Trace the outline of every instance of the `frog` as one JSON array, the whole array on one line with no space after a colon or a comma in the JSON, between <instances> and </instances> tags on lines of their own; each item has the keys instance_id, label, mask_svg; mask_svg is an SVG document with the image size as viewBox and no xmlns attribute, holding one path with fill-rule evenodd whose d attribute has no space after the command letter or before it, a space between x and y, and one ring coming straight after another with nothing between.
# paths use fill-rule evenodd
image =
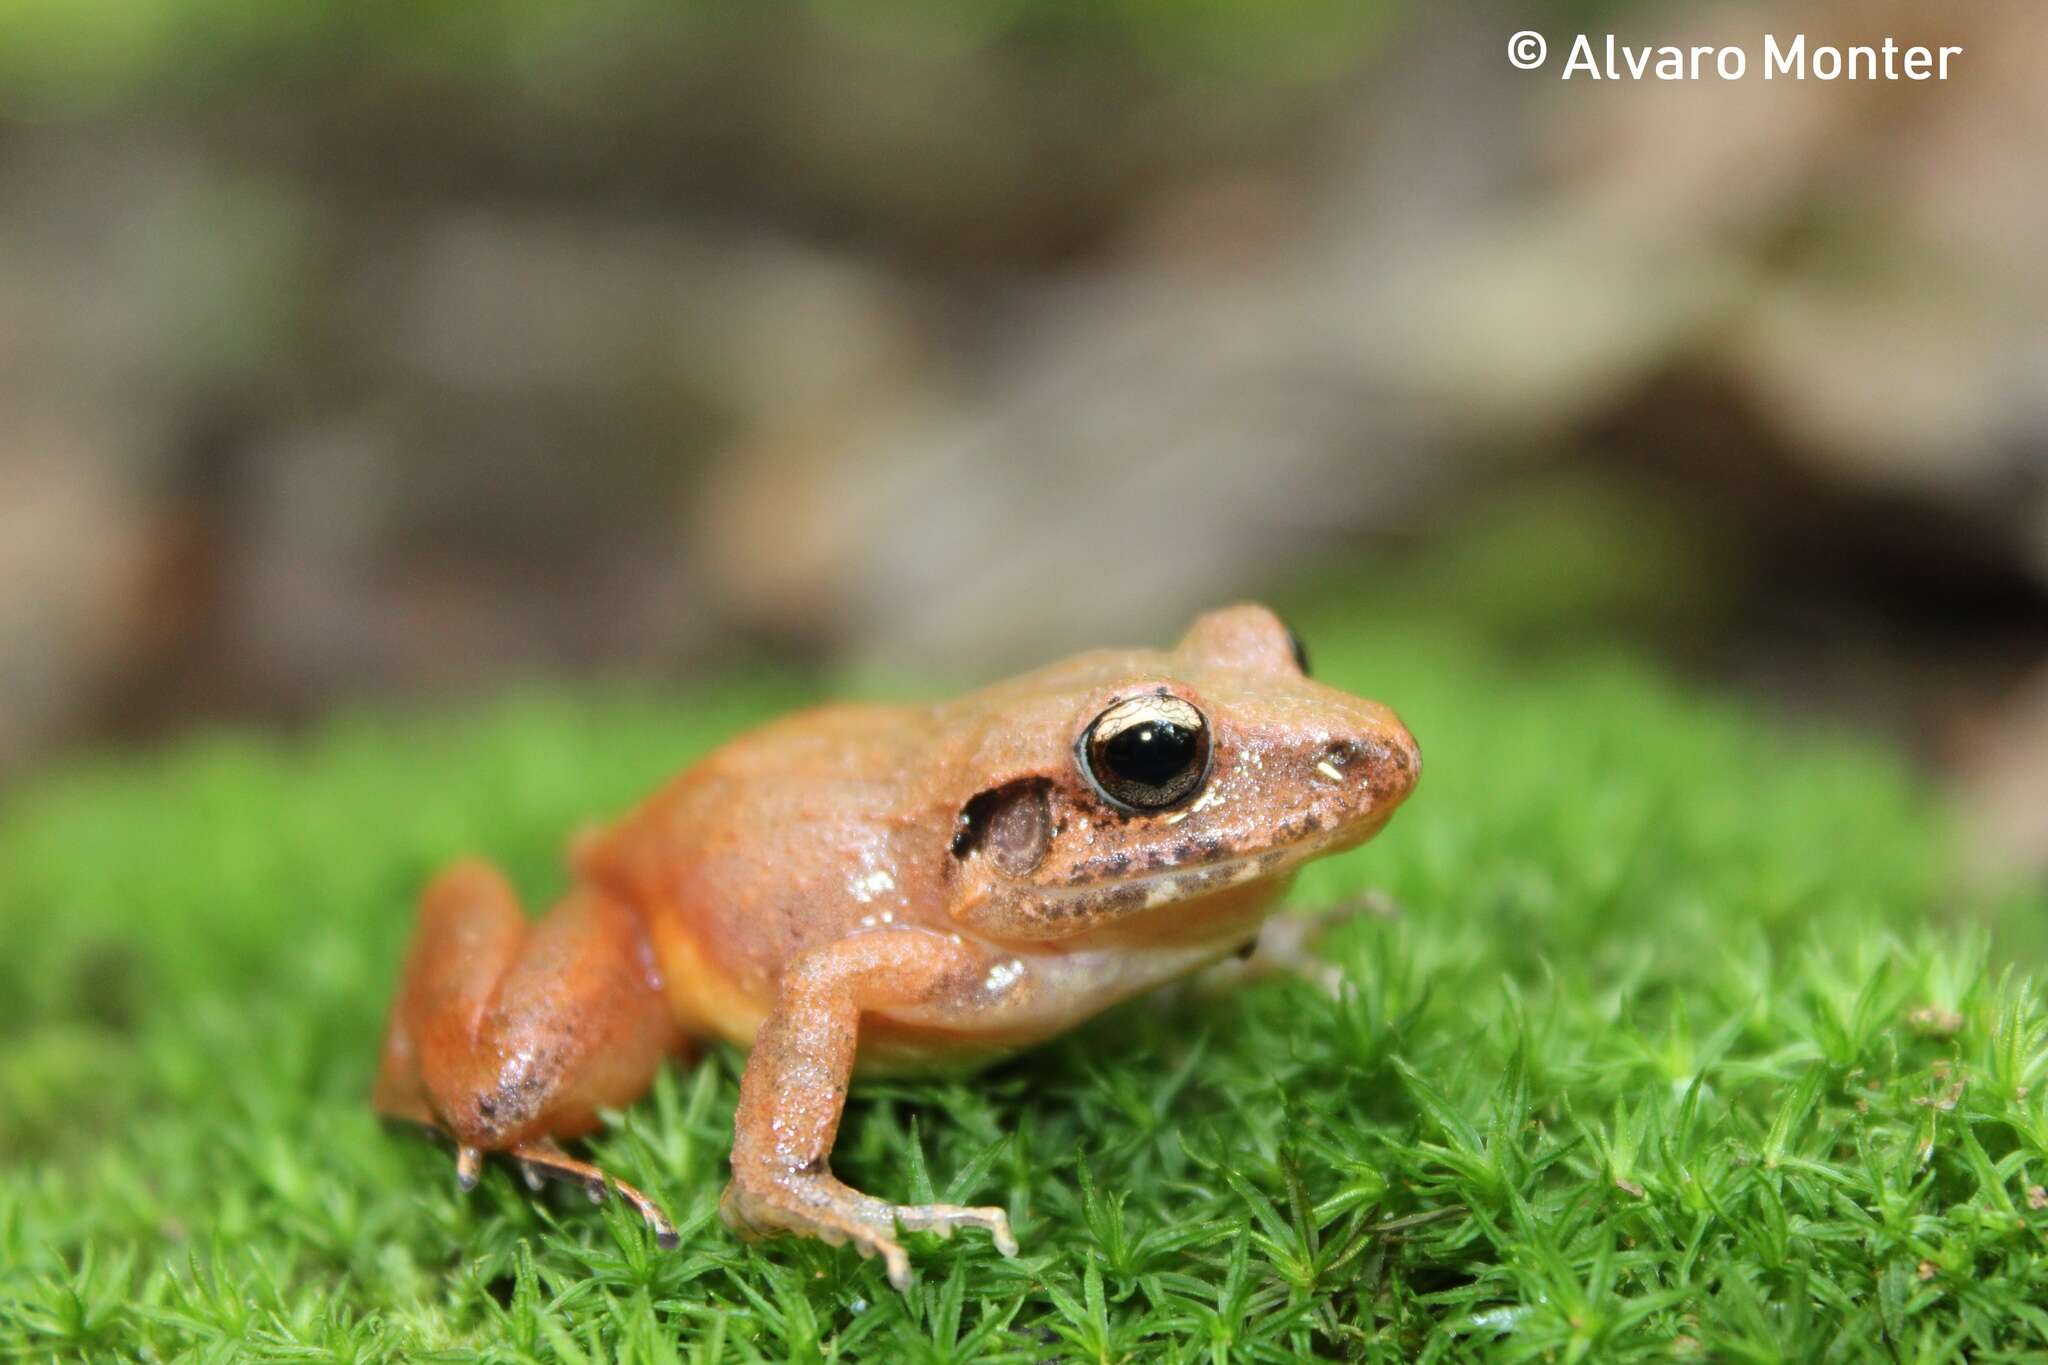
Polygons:
<instances>
[{"instance_id":1,"label":"frog","mask_svg":"<svg viewBox=\"0 0 2048 1365\"><path fill-rule=\"evenodd\" d=\"M1312 678L1299 637L1268 607L1243 604L1201 614L1171 649L1097 649L941 703L824 705L769 722L710 751L617 820L571 839L569 890L541 917L529 920L508 877L475 855L458 858L426 885L389 1014L372 1097L374 1109L452 1138L459 1184L473 1188L486 1155L509 1157L534 1189L550 1176L629 1201L665 1248L679 1238L656 1200L563 1148L642 1096L666 1061L721 1042L745 1050L721 1218L741 1238L804 1235L880 1257L897 1290L913 1282L904 1233L981 1228L1005 1257L1019 1252L1005 1208L888 1202L839 1181L829 1161L855 1077L973 1070L1065 1033L1116 1004L1206 968L1303 941L1275 913L1301 866L1371 839L1414 789L1422 766L1416 741L1390 709Z\"/></svg>"}]
</instances>

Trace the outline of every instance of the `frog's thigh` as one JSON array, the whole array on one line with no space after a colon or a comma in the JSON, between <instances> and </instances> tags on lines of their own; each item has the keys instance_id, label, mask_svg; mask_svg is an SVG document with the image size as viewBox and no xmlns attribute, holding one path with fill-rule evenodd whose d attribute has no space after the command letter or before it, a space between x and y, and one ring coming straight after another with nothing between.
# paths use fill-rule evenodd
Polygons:
<instances>
[{"instance_id":1,"label":"frog's thigh","mask_svg":"<svg viewBox=\"0 0 2048 1365\"><path fill-rule=\"evenodd\" d=\"M497 870L481 862L466 859L447 868L423 891L418 921L389 1018L372 1104L381 1113L441 1127L422 1073L424 1055L442 1056L462 1050L475 1036L477 1023L500 978L518 953L529 927L511 887Z\"/></svg>"},{"instance_id":2,"label":"frog's thigh","mask_svg":"<svg viewBox=\"0 0 2048 1365\"><path fill-rule=\"evenodd\" d=\"M631 910L594 892L579 889L536 923L528 924L503 876L480 864L465 863L442 875L423 898L421 922L394 1012L377 1093L377 1107L404 1117L427 1116L466 1146L491 1152L545 1137L574 1136L595 1126L597 1109L627 1103L645 1089L661 1059L679 1040L656 981L645 933Z\"/></svg>"}]
</instances>

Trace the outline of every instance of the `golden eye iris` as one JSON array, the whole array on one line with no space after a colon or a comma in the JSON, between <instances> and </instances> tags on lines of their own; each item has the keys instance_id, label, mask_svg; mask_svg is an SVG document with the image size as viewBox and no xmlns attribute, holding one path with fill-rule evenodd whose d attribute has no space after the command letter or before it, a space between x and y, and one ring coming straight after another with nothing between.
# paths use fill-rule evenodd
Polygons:
<instances>
[{"instance_id":1,"label":"golden eye iris","mask_svg":"<svg viewBox=\"0 0 2048 1365\"><path fill-rule=\"evenodd\" d=\"M1091 723L1077 746L1082 768L1098 791L1117 806L1136 811L1155 811L1174 806L1191 797L1201 786L1209 768L1210 731L1200 711L1187 701L1168 694L1127 699L1108 708Z\"/></svg>"}]
</instances>

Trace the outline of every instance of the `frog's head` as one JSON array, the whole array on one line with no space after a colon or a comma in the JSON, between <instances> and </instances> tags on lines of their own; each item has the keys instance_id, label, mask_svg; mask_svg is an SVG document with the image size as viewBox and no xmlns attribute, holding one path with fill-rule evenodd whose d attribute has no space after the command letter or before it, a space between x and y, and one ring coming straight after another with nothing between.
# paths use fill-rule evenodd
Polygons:
<instances>
[{"instance_id":1,"label":"frog's head","mask_svg":"<svg viewBox=\"0 0 2048 1365\"><path fill-rule=\"evenodd\" d=\"M957 795L948 877L953 918L991 936L1023 940L1057 940L1126 920L1161 937L1234 932L1271 902L1292 872L1310 858L1356 846L1378 831L1414 786L1421 767L1415 741L1389 709L1311 680L1300 642L1272 611L1247 604L1202 615L1172 651L1107 651L1084 655L964 699L955 771L975 776Z\"/></svg>"}]
</instances>

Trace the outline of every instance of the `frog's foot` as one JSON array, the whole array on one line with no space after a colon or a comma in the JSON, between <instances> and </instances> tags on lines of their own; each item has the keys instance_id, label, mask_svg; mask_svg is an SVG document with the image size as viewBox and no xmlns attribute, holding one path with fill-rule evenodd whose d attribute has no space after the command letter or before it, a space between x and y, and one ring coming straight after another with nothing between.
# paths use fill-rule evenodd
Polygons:
<instances>
[{"instance_id":1,"label":"frog's foot","mask_svg":"<svg viewBox=\"0 0 2048 1365\"><path fill-rule=\"evenodd\" d=\"M570 1157L551 1142L541 1141L512 1148L508 1154L518 1161L522 1175L530 1189L539 1190L542 1178L555 1178L581 1184L593 1202L601 1201L612 1188L638 1212L648 1225L660 1247L672 1250L680 1245L680 1239L673 1225L657 1204L641 1191L592 1164Z\"/></svg>"},{"instance_id":2,"label":"frog's foot","mask_svg":"<svg viewBox=\"0 0 2048 1365\"><path fill-rule=\"evenodd\" d=\"M943 1239L949 1239L957 1227L972 1227L986 1230L1000 1253L1006 1257L1015 1257L1020 1249L1010 1228L1006 1210L991 1206L962 1206L946 1204L889 1206L894 1221L906 1230L931 1232Z\"/></svg>"},{"instance_id":3,"label":"frog's foot","mask_svg":"<svg viewBox=\"0 0 2048 1365\"><path fill-rule=\"evenodd\" d=\"M851 1242L864 1257L881 1255L892 1287L906 1293L912 1281L908 1256L896 1238L897 1229L931 1232L948 1239L957 1227L979 1227L989 1231L998 1250L1007 1257L1019 1252L1003 1208L944 1205L893 1205L859 1193L827 1174L800 1174L771 1181L732 1181L721 1202L721 1217L742 1237L761 1238L786 1233L813 1237L835 1246Z\"/></svg>"},{"instance_id":4,"label":"frog's foot","mask_svg":"<svg viewBox=\"0 0 2048 1365\"><path fill-rule=\"evenodd\" d=\"M549 1177L581 1184L593 1202L600 1202L613 1187L644 1218L662 1249L674 1249L681 1244L678 1233L658 1205L646 1194L592 1164L572 1158L550 1142L545 1140L508 1149L530 1191L541 1191L544 1179ZM466 1145L458 1146L456 1165L458 1186L465 1192L473 1190L480 1178L484 1153L480 1148Z\"/></svg>"}]
</instances>

